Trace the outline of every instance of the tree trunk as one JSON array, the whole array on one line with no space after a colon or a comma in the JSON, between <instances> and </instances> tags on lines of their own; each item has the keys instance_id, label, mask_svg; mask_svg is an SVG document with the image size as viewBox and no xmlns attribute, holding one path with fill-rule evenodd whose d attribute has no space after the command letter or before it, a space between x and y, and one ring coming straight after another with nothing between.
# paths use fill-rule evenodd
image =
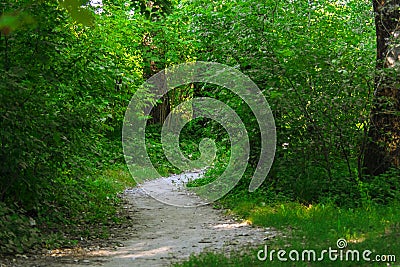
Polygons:
<instances>
[{"instance_id":1,"label":"tree trunk","mask_svg":"<svg viewBox=\"0 0 400 267\"><path fill-rule=\"evenodd\" d=\"M157 0L151 1L147 0L143 0L139 2L141 11L146 16L148 20L154 21L159 19L163 16L172 12L172 5L171 1L167 0ZM169 114L171 109L170 104L169 94L167 93L161 98L161 102L154 106L150 113L151 119L148 120L150 124L159 124L163 125L166 119ZM153 38L156 34L156 32L151 32L145 34L143 38L143 45L149 49L146 51L150 56L154 53L159 54L163 53L153 43ZM161 69L157 68L157 64L161 62L154 62L153 60L149 59L148 67L144 69L144 76L146 80L158 72L165 67L163 63ZM165 92L157 92L162 94Z\"/></svg>"},{"instance_id":2,"label":"tree trunk","mask_svg":"<svg viewBox=\"0 0 400 267\"><path fill-rule=\"evenodd\" d=\"M149 123L152 124L159 124L163 125L166 119L170 112L170 107L168 94L167 94L163 96L161 100L162 102L158 104L152 109L150 113L151 119L149 119Z\"/></svg>"},{"instance_id":3,"label":"tree trunk","mask_svg":"<svg viewBox=\"0 0 400 267\"><path fill-rule=\"evenodd\" d=\"M399 10L400 6L400 0L373 0L373 6L375 14L375 19L377 43L377 74L375 81L374 103L371 111L370 124L370 128L368 133L369 139L364 156L364 165L368 174L374 175L378 175L384 172L391 167L400 167L400 161L400 81L399 77L400 63L400 20L399 22L400 14Z\"/></svg>"}]
</instances>

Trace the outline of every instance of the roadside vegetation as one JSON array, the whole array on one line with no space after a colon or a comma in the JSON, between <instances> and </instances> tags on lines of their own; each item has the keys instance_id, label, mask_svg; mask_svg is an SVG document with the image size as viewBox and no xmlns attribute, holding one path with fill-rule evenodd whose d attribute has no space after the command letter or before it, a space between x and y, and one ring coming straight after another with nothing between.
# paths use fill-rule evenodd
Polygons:
<instances>
[{"instance_id":1,"label":"roadside vegetation","mask_svg":"<svg viewBox=\"0 0 400 267\"><path fill-rule=\"evenodd\" d=\"M121 134L126 108L134 93L138 105L148 105L152 98L147 92L138 90L145 80L162 69L175 64L196 61L213 61L234 67L250 77L264 94L274 115L277 133L277 148L273 166L262 186L250 194L248 187L258 162L261 147L260 130L248 104L225 88L196 82L173 90L158 103L146 128L146 144L148 155L160 174L164 176L182 171L171 164L164 155L161 139L161 126L172 109L188 99L202 96L215 98L230 106L245 124L251 147L246 172L235 188L213 205L255 225L277 229L280 234L264 243L271 249L321 250L335 247L339 237L347 240L349 249L370 250L375 254L395 255L400 261L400 178L399 167L385 159L386 168L378 173L371 171L370 158L364 158L375 137L370 134L370 116L377 102L374 98L378 78L386 79L387 71L377 68L376 31L372 2L367 0L329 1L221 1L192 0L188 1L102 1L102 6L90 5L83 1L24 0L0 2L0 254L5 255L28 252L35 249L79 246L84 238L107 238L109 226L123 223L124 218L118 216L120 207L118 193L136 185L125 164L121 142ZM223 127L211 119L198 118L185 125L180 136L180 150L189 159L200 158L199 143L205 137L216 140L217 157L203 178L189 184L192 188L211 182L224 172L231 153L230 139ZM257 260L258 249L250 248L240 254L227 256L221 252L196 255L176 266L246 266L283 265L288 263ZM399 133L388 130L378 143L388 144L389 136ZM295 266L319 265L312 262L303 262ZM384 107L391 109L396 107L385 102ZM389 71L396 78L396 68ZM338 264L325 260L327 266Z\"/></svg>"}]
</instances>

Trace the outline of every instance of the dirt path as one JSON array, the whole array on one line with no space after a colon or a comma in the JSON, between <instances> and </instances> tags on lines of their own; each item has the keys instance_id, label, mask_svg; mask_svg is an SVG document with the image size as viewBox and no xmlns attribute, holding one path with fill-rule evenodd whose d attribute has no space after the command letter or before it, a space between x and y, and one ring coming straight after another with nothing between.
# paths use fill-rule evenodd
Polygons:
<instances>
[{"instance_id":1,"label":"dirt path","mask_svg":"<svg viewBox=\"0 0 400 267\"><path fill-rule=\"evenodd\" d=\"M129 201L126 208L133 209L133 215L135 223L134 229L127 229L127 240L122 242L121 246L110 249L100 249L88 252L82 257L56 264L51 266L65 266L69 267L98 266L110 267L125 266L167 266L172 263L187 258L193 253L199 253L206 250L211 251L223 251L228 253L233 250L239 250L245 246L251 246L265 244L265 239L277 234L271 229L264 229L253 227L245 223L240 223L224 215L222 211L213 209L212 205L207 205L189 208L167 205L148 196L145 192L151 190L159 194L160 198L164 198L178 205L182 206L188 203L192 205L203 201L196 196L189 193L183 188L183 184L190 178L201 175L199 172L159 179L145 183L139 187L125 192L124 197Z\"/></svg>"}]
</instances>

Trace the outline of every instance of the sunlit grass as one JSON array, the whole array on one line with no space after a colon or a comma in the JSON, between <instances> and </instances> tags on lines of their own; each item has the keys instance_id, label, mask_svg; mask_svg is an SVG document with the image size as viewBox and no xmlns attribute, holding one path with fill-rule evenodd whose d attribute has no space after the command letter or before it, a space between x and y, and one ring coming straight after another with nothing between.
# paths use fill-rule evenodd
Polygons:
<instances>
[{"instance_id":1,"label":"sunlit grass","mask_svg":"<svg viewBox=\"0 0 400 267\"><path fill-rule=\"evenodd\" d=\"M328 248L337 249L336 241L340 238L346 239L348 249L361 251L368 250L372 251L373 255L395 255L399 261L400 242L400 210L397 202L387 206L372 206L354 209L345 208L339 208L329 204L304 205L293 202L286 202L262 206L253 203L247 199L242 203L237 203L233 213L249 220L255 225L275 228L279 233L274 239L264 241L268 248L278 250L283 249L287 251L294 250L301 251L307 249L313 249L318 252ZM352 266L356 265L367 266L383 266L383 263L351 262L330 261L326 256L323 262L281 262L277 260L261 262L257 258L257 253L260 248L246 250L246 255L233 254L228 257L222 254L222 250L219 254L206 253L199 256L192 256L188 261L176 266L319 266L323 264L327 266Z\"/></svg>"}]
</instances>

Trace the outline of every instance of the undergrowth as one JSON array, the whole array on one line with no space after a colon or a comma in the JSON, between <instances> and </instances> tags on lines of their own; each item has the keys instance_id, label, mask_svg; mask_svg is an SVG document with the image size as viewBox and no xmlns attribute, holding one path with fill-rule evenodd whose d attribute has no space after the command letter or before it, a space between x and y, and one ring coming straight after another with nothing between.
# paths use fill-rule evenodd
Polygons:
<instances>
[{"instance_id":1,"label":"undergrowth","mask_svg":"<svg viewBox=\"0 0 400 267\"><path fill-rule=\"evenodd\" d=\"M288 194L274 191L274 187L266 184L261 188L252 193L247 192L246 182L241 183L227 195L217 202L214 206L226 208L229 214L251 222L255 226L266 227L277 233L273 238L266 238L265 244L270 252L276 250L272 262L269 258L262 260L257 259L257 253L266 246L255 248L244 248L240 251L227 256L221 252L211 253L203 253L197 256L192 255L188 260L174 266L319 266L323 264L329 266L381 266L387 263L369 262L363 261L361 257L360 261L330 261L327 254L322 261L314 260L284 262L277 259L276 252L281 249L288 253L292 250L300 251L307 250L316 250L317 260L320 252L325 249L337 249L337 241L342 238L347 240L347 250L357 250L361 253L366 250L373 251L369 258L373 259L377 255L394 255L398 262L400 247L400 221L398 171L393 169L366 182L357 181L354 186L356 190L355 194L337 203L334 197L330 198L325 197L316 202L308 203L294 199ZM210 181L206 174L204 181ZM247 180L251 177L247 172ZM338 203L346 203L339 207ZM389 263L394 261L389 259Z\"/></svg>"},{"instance_id":2,"label":"undergrowth","mask_svg":"<svg viewBox=\"0 0 400 267\"><path fill-rule=\"evenodd\" d=\"M36 248L43 248L70 247L76 245L82 239L99 237L104 238L108 237L109 225L121 223L122 219L117 216L120 200L117 194L127 187L133 187L135 183L125 167L118 165L79 179L63 176L53 182L53 186L61 188L56 190L50 187L46 188L49 196L36 210L27 211L17 206L7 207L0 202L0 253L21 253Z\"/></svg>"}]
</instances>

